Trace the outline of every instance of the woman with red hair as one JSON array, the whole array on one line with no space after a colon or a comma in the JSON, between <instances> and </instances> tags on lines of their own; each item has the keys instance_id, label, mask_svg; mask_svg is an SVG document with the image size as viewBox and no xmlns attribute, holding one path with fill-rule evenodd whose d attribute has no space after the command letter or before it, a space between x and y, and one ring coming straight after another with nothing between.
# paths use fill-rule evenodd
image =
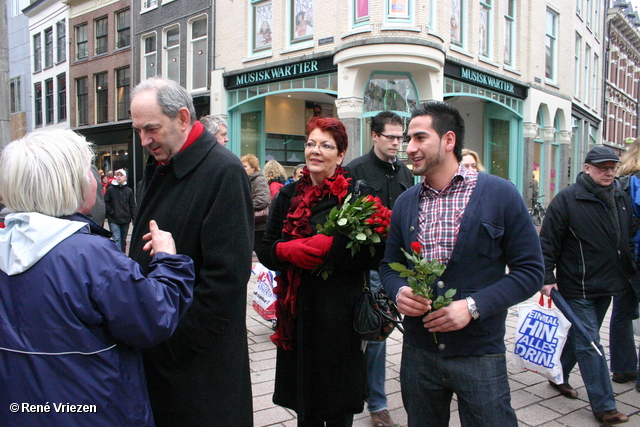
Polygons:
<instances>
[{"instance_id":1,"label":"woman with red hair","mask_svg":"<svg viewBox=\"0 0 640 427\"><path fill-rule=\"evenodd\" d=\"M295 410L298 416L298 426L352 426L353 414L362 412L367 388L364 355L361 349L361 340L353 325L355 305L362 291L368 270L377 267L382 254L381 245L373 258L369 251L361 251L352 258L346 237L317 234L316 224L324 224L331 209L342 203L353 187L349 173L341 166L348 146L348 139L344 125L338 119L313 117L306 128L305 157L306 166L299 181L284 186L272 203L265 234L258 258L269 269L279 271L276 290L278 295L277 310L278 326L275 334L271 338L277 347L276 377L273 401L277 404ZM325 262L333 266L333 270L326 280L313 269Z\"/></svg>"}]
</instances>

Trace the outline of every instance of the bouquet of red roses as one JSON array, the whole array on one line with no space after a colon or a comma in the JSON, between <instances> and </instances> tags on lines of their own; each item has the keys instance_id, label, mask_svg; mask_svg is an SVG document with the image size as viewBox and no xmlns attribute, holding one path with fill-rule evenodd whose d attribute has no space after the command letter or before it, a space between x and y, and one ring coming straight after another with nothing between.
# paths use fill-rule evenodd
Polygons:
<instances>
[{"instance_id":1,"label":"bouquet of red roses","mask_svg":"<svg viewBox=\"0 0 640 427\"><path fill-rule=\"evenodd\" d=\"M376 255L374 245L383 242L387 237L390 221L391 211L383 206L380 199L369 195L358 198L355 202L349 204L352 194L345 198L343 205L334 207L330 212L324 225L317 224L318 233L332 236L338 234L342 234L348 237L349 241L346 248L351 249L352 257L364 246L368 246L372 256ZM323 263L316 270L325 280L329 275L334 267Z\"/></svg>"}]
</instances>

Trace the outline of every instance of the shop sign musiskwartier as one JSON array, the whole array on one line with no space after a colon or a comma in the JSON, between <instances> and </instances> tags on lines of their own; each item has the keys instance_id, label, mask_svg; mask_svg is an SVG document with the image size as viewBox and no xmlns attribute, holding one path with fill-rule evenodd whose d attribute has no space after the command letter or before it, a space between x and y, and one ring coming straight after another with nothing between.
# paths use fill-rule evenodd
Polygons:
<instances>
[{"instance_id":1,"label":"shop sign musiskwartier","mask_svg":"<svg viewBox=\"0 0 640 427\"><path fill-rule=\"evenodd\" d=\"M450 62L446 62L444 71L445 75L454 79L467 82L503 93L507 94L514 97L522 99L527 99L528 87L488 73L483 72L479 70L473 69Z\"/></svg>"},{"instance_id":2,"label":"shop sign musiskwartier","mask_svg":"<svg viewBox=\"0 0 640 427\"><path fill-rule=\"evenodd\" d=\"M338 69L333 63L333 57L324 57L326 58L313 59L252 71L242 73L233 75L227 75L224 78L226 89L234 89L246 86L293 79L334 72Z\"/></svg>"}]
</instances>

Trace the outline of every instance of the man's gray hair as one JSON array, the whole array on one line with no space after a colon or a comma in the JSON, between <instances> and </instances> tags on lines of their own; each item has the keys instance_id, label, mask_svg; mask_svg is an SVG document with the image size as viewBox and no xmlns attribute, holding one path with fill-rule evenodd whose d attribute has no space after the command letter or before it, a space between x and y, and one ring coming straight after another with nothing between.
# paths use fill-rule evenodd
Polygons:
<instances>
[{"instance_id":1,"label":"man's gray hair","mask_svg":"<svg viewBox=\"0 0 640 427\"><path fill-rule=\"evenodd\" d=\"M139 93L150 90L154 91L157 95L157 99L163 113L171 119L175 119L178 113L181 108L187 108L190 114L190 121L193 125L197 119L191 95L175 81L158 76L154 76L147 79L138 84L131 92L131 100Z\"/></svg>"},{"instance_id":2,"label":"man's gray hair","mask_svg":"<svg viewBox=\"0 0 640 427\"><path fill-rule=\"evenodd\" d=\"M225 119L219 116L206 115L200 118L199 120L209 132L215 135L220 131L220 126L227 127L227 123Z\"/></svg>"},{"instance_id":3,"label":"man's gray hair","mask_svg":"<svg viewBox=\"0 0 640 427\"><path fill-rule=\"evenodd\" d=\"M54 217L59 217L73 214L84 205L85 198L90 193L90 169L94 154L90 143L82 136L70 130L56 129L36 131L10 143L0 153L0 193L7 208L13 213L28 212L35 212Z\"/></svg>"}]
</instances>

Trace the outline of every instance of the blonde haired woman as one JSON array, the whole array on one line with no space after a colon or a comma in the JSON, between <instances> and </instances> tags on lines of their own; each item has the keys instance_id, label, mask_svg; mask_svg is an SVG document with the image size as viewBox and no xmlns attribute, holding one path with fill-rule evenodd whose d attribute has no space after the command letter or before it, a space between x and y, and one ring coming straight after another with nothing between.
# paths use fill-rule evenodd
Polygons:
<instances>
[{"instance_id":1,"label":"blonde haired woman","mask_svg":"<svg viewBox=\"0 0 640 427\"><path fill-rule=\"evenodd\" d=\"M461 163L465 168L481 172L485 172L485 168L483 166L478 154L474 150L464 149L462 151L462 159Z\"/></svg>"},{"instance_id":2,"label":"blonde haired woman","mask_svg":"<svg viewBox=\"0 0 640 427\"><path fill-rule=\"evenodd\" d=\"M265 165L264 170L264 174L269 186L270 194L272 200L280 189L285 183L285 177L286 173L283 166L275 160L269 160Z\"/></svg>"}]
</instances>

